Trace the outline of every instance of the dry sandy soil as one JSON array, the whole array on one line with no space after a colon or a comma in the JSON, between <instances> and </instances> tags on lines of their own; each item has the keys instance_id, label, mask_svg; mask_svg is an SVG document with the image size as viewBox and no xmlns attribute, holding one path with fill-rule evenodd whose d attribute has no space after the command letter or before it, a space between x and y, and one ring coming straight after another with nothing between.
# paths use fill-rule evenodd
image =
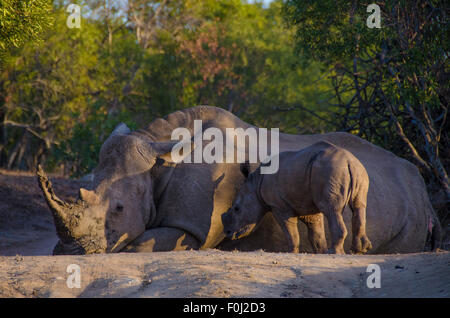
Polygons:
<instances>
[{"instance_id":1,"label":"dry sandy soil","mask_svg":"<svg viewBox=\"0 0 450 318\"><path fill-rule=\"evenodd\" d=\"M30 174L0 170L0 297L450 297L450 252L362 256L346 255L342 256L305 254L267 253L262 251L248 252L225 252L214 250L136 254L119 254L74 256L49 256L57 240L50 213L39 191L35 177ZM86 183L52 176L52 180L59 196L66 200L74 199L80 186L87 187ZM381 288L367 288L367 280L372 273L366 271L368 264L378 264L381 270ZM68 288L67 281L70 275L66 267L71 264L77 264L80 268L81 288ZM443 241L448 242L448 232Z\"/></svg>"}]
</instances>

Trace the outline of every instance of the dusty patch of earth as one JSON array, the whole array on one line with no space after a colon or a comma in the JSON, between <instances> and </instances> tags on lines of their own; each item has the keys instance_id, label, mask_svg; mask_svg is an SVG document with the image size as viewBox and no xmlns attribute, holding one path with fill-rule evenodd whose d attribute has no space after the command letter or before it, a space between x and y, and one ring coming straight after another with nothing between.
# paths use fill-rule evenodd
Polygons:
<instances>
[{"instance_id":1,"label":"dusty patch of earth","mask_svg":"<svg viewBox=\"0 0 450 318\"><path fill-rule=\"evenodd\" d=\"M56 232L53 223L52 215L46 204L38 185L36 176L32 173L11 171L0 169L0 255L6 256L19 254L24 255L50 255L57 240ZM78 195L78 191L80 187L89 187L89 183L76 180L72 180L54 175L50 175L52 181L59 196L64 200L71 201L75 201Z\"/></svg>"},{"instance_id":2,"label":"dusty patch of earth","mask_svg":"<svg viewBox=\"0 0 450 318\"><path fill-rule=\"evenodd\" d=\"M139 254L126 254L74 256L58 256L0 257L0 297L450 297L450 252L401 255L340 256L328 255L252 252L225 252L214 250ZM371 274L366 272L368 264L378 264L382 272L380 278L381 288L368 289L366 282ZM70 274L66 272L68 264L76 264L80 266L81 288L68 288L66 281Z\"/></svg>"},{"instance_id":3,"label":"dusty patch of earth","mask_svg":"<svg viewBox=\"0 0 450 318\"><path fill-rule=\"evenodd\" d=\"M215 250L137 254L128 253L78 256L49 256L57 240L51 215L41 195L34 175L0 170L0 256L0 297L450 297L450 252L385 255L345 256L254 252L226 252ZM74 200L80 187L90 186L84 182L52 176L52 181L59 196L65 200ZM366 282L371 273L366 272L368 264L378 264L381 270L381 288L368 289ZM70 274L66 270L69 264L78 264L81 270L81 288L68 288L66 281ZM448 241L448 230L444 242Z\"/></svg>"}]
</instances>

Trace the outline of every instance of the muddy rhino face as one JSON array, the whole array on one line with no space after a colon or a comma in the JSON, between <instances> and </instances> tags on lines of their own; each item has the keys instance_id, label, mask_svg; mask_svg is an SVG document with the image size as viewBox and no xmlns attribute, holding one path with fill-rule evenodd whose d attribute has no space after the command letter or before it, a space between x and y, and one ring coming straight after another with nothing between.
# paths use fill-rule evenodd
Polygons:
<instances>
[{"instance_id":1,"label":"muddy rhino face","mask_svg":"<svg viewBox=\"0 0 450 318\"><path fill-rule=\"evenodd\" d=\"M38 172L39 182L47 202L52 211L57 232L60 239L54 250L54 254L85 254L111 252L118 252L130 242L145 231L146 226L150 225L155 221L156 213L153 195L153 184L157 168L171 158L170 153L176 142L148 142L139 137L128 134L112 134L102 146L99 157L99 164L94 173L93 190L80 189L78 202L71 204L62 201L55 196L50 183L42 170Z\"/></svg>"},{"instance_id":2,"label":"muddy rhino face","mask_svg":"<svg viewBox=\"0 0 450 318\"><path fill-rule=\"evenodd\" d=\"M242 238L248 235L255 230L257 226L268 211L266 206L260 201L258 192L259 190L259 168L253 173L249 175L249 166L247 163L241 165L241 171L246 179L246 181L240 189L235 198L232 205L228 211L222 215L222 220L226 237L233 240Z\"/></svg>"}]
</instances>

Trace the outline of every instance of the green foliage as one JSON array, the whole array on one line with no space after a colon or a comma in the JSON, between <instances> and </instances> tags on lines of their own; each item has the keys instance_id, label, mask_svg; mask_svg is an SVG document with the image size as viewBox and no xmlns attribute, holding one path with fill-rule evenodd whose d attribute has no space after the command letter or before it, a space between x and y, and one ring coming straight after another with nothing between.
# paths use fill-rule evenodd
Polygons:
<instances>
[{"instance_id":1,"label":"green foliage","mask_svg":"<svg viewBox=\"0 0 450 318\"><path fill-rule=\"evenodd\" d=\"M52 11L52 5L50 0L2 0L0 3L0 65L2 59L5 58L6 54L10 49L19 47L24 43L28 41L33 41L37 42L41 41L42 34L53 24Z\"/></svg>"},{"instance_id":2,"label":"green foliage","mask_svg":"<svg viewBox=\"0 0 450 318\"><path fill-rule=\"evenodd\" d=\"M75 124L71 130L71 137L63 141L58 145L52 148L52 152L50 158L46 163L48 168L57 167L59 163L65 162L65 173L74 176L80 176L92 170L97 165L98 155L102 144L118 124L122 122L126 123L131 129L137 129L136 125L128 112L124 111L114 116L105 116L103 108L98 102L92 105L92 110L91 114L85 122Z\"/></svg>"},{"instance_id":3,"label":"green foliage","mask_svg":"<svg viewBox=\"0 0 450 318\"><path fill-rule=\"evenodd\" d=\"M375 2L381 9L381 28L368 28L366 24L368 3L356 1L341 1L288 0L283 10L289 25L296 30L296 46L299 56L316 59L329 67L335 95L331 101L336 107L327 108L336 123L336 129L349 131L365 138L417 163L433 190L440 187L447 199L447 211L450 200L450 181L447 174L450 164L449 158L450 140L448 134L449 76L448 49L450 45L448 22L449 1L435 0L431 1L387 0Z\"/></svg>"},{"instance_id":4,"label":"green foliage","mask_svg":"<svg viewBox=\"0 0 450 318\"><path fill-rule=\"evenodd\" d=\"M331 86L326 80L321 80L322 72L321 65L311 60L296 56L293 47L293 40L294 32L284 27L284 21L281 14L282 2L273 2L267 10L257 6L248 5L228 25L239 55L235 64L245 86L242 95L242 104L236 106L243 108L241 114L246 120L265 127L278 127L285 132L296 133L312 133L323 132L330 128L322 121L311 115L306 109L320 114L323 110L322 101L330 97Z\"/></svg>"},{"instance_id":5,"label":"green foliage","mask_svg":"<svg viewBox=\"0 0 450 318\"><path fill-rule=\"evenodd\" d=\"M0 118L4 124L0 132L1 143L0 164L9 168L33 169L38 161L45 162L50 169L61 169L67 174L79 176L91 171L96 165L99 148L117 123L123 121L132 127L143 127L156 117L163 116L176 110L201 104L215 105L229 110L251 123L268 127L280 127L283 131L297 133L322 132L329 129L330 125L317 118L326 111L324 100L330 98L332 86L322 77L323 68L320 63L296 56L293 44L293 31L285 28L281 10L283 1L273 1L268 8L238 0L170 1L128 0L129 6L121 6L119 1L76 1L82 6L81 28L69 29L65 23L69 14L65 12L67 1L54 1L54 25L44 36L38 47L29 42L14 51L0 76Z\"/></svg>"}]
</instances>

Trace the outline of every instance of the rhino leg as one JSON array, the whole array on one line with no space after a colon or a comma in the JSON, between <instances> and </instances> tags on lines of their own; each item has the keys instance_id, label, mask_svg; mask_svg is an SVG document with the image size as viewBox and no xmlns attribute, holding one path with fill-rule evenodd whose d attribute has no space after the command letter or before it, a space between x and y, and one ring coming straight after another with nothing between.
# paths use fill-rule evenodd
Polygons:
<instances>
[{"instance_id":1,"label":"rhino leg","mask_svg":"<svg viewBox=\"0 0 450 318\"><path fill-rule=\"evenodd\" d=\"M327 218L330 232L331 236L331 247L328 252L332 254L345 254L344 247L344 242L348 232L347 231L343 217L343 207L336 207L331 204L325 204L320 207L320 211L322 211Z\"/></svg>"},{"instance_id":2,"label":"rhino leg","mask_svg":"<svg viewBox=\"0 0 450 318\"><path fill-rule=\"evenodd\" d=\"M147 252L170 251L177 251L195 249L199 249L201 244L196 238L183 230L167 227L156 228L147 230L122 250L124 252L140 252L142 253Z\"/></svg>"},{"instance_id":3,"label":"rhino leg","mask_svg":"<svg viewBox=\"0 0 450 318\"><path fill-rule=\"evenodd\" d=\"M360 254L366 253L372 248L372 244L366 234L366 211L365 207L353 207L352 226L353 237L351 249L353 253Z\"/></svg>"},{"instance_id":4,"label":"rhino leg","mask_svg":"<svg viewBox=\"0 0 450 318\"><path fill-rule=\"evenodd\" d=\"M298 229L298 217L296 216L286 215L286 214L276 210L271 211L279 224L285 235L287 239L288 243L289 251L295 253L299 253L300 241L300 237Z\"/></svg>"},{"instance_id":5,"label":"rhino leg","mask_svg":"<svg viewBox=\"0 0 450 318\"><path fill-rule=\"evenodd\" d=\"M326 253L328 249L325 233L324 226L324 221L322 212L315 214L303 216L300 216L300 220L307 226L308 234L308 238L313 248L315 253Z\"/></svg>"}]
</instances>

